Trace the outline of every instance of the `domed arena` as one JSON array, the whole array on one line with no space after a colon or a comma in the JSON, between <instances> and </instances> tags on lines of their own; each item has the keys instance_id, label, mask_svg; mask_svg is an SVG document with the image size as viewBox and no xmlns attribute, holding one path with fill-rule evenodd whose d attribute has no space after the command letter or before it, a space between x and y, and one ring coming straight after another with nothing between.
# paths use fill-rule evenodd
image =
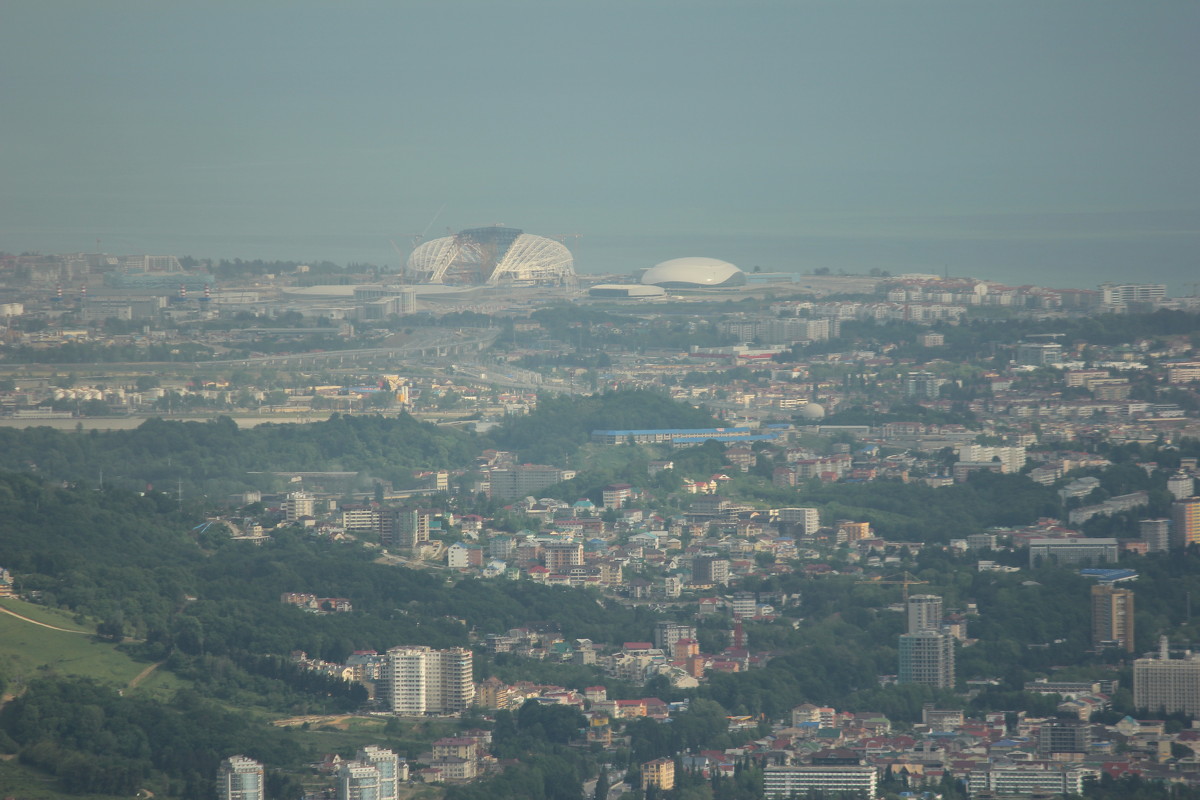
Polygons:
<instances>
[{"instance_id":1,"label":"domed arena","mask_svg":"<svg viewBox=\"0 0 1200 800\"><path fill-rule=\"evenodd\" d=\"M811 421L817 421L821 420L826 416L826 412L823 406L815 402L811 402L800 408L798 415L802 420Z\"/></svg>"},{"instance_id":2,"label":"domed arena","mask_svg":"<svg viewBox=\"0 0 1200 800\"><path fill-rule=\"evenodd\" d=\"M552 239L525 233L521 230L499 226L465 229L453 235L428 241L417 247L408 258L406 272L411 279L421 283L471 285L509 285L568 284L574 277L573 259L569 250L561 243Z\"/></svg>"},{"instance_id":3,"label":"domed arena","mask_svg":"<svg viewBox=\"0 0 1200 800\"><path fill-rule=\"evenodd\" d=\"M684 257L661 262L645 272L640 283L656 285L666 288L687 289L735 287L745 285L746 281L745 273L733 264L718 259L701 257Z\"/></svg>"}]
</instances>

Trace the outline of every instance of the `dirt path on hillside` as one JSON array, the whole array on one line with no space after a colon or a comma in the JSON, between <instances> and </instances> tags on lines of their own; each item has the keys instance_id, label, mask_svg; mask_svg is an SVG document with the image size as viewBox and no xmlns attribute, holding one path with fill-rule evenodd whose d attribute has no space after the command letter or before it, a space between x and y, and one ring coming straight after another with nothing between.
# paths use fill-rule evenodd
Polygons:
<instances>
[{"instance_id":1,"label":"dirt path on hillside","mask_svg":"<svg viewBox=\"0 0 1200 800\"><path fill-rule=\"evenodd\" d=\"M27 622L46 628L57 631L85 635L93 635L88 631L83 631L63 628L45 623L29 618L9 609L0 606L0 611Z\"/></svg>"},{"instance_id":2,"label":"dirt path on hillside","mask_svg":"<svg viewBox=\"0 0 1200 800\"><path fill-rule=\"evenodd\" d=\"M336 727L345 728L353 715L306 715L295 717L273 720L271 724L278 727L286 727L299 726L305 723L312 725L331 725Z\"/></svg>"},{"instance_id":3,"label":"dirt path on hillside","mask_svg":"<svg viewBox=\"0 0 1200 800\"><path fill-rule=\"evenodd\" d=\"M148 666L128 682L127 688L131 689L135 688L154 671L165 662L157 662Z\"/></svg>"}]
</instances>

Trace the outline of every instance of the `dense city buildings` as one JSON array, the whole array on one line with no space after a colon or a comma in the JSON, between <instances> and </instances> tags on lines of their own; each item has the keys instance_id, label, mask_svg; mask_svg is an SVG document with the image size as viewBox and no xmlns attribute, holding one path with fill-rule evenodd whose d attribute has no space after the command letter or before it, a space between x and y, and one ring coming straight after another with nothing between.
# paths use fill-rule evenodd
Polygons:
<instances>
[{"instance_id":1,"label":"dense city buildings","mask_svg":"<svg viewBox=\"0 0 1200 800\"><path fill-rule=\"evenodd\" d=\"M265 546L299 537L319 543L331 565L345 554L414 585L380 603L365 582L338 592L317 568L272 593L292 623L343 626L352 648L389 640L357 632L383 607L460 650L413 646L354 651L339 664L296 651L289 664L353 686L358 712L396 716L389 728L437 730L432 742L403 740L429 784L488 780L508 767L465 711L571 710L571 728L555 735L605 755L671 720L692 731L695 709L728 726L728 740L639 764L641 788L667 790L692 770L706 778L761 769L768 798L807 792L879 794L883 778L917 792L967 786L978 796L1076 791L1088 775L1186 776L1191 731L1164 732L1161 712L1200 713L1200 668L1181 652L1134 660L1136 591L1146 638L1167 623L1182 646L1193 635L1186 607L1197 453L1196 349L1191 332L1123 335L1147 321L1127 314L1148 303L1185 331L1184 304L1169 305L1151 286L1059 291L933 276L854 277L835 300L746 273L744 286L704 284L724 268L690 259L657 272L682 279L680 286L612 283L599 299L572 285L583 277L508 258L520 235L511 229L475 232L427 251L416 271L442 277L437 291L388 282L389 276L315 287L301 270L237 309L224 286L202 299L190 280L156 300L59 297L38 267L38 293L0 308L15 320L1 355L28 358L92 348L211 348L187 353L187 375L163 387L123 378L127 364L102 386L16 373L0 414L73 426L85 409L174 416L185 402L210 415L253 409L256 421L329 417L338 426L411 426L386 455L357 460L348 434L333 455L305 442L306 472L255 471L255 486L204 474L195 486L230 481L230 511L193 529L208 555L234 539ZM321 763L326 796L398 800L408 765L391 751L367 746ZM826 677L794 676L805 703L791 708L792 683L764 682L805 647L827 663ZM141 490L152 481L110 466L103 485ZM177 509L201 491L185 480L163 503ZM560 669L587 676L587 689L550 685ZM23 575L0 570L0 594L21 595ZM54 461L25 455L14 468L49 475ZM962 702L914 707L918 694L944 699L962 684ZM891 715L862 709L862 697L879 697ZM1024 693L1002 685L1025 672ZM1133 699L1119 678L1132 665ZM453 328L451 313L482 326ZM479 662L491 677L472 685Z\"/></svg>"}]
</instances>

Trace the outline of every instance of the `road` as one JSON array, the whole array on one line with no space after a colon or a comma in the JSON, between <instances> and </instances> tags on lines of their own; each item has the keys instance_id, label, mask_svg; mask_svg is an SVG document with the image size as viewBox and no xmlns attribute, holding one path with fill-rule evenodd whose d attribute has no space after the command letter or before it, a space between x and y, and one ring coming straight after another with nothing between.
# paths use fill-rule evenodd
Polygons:
<instances>
[{"instance_id":1,"label":"road","mask_svg":"<svg viewBox=\"0 0 1200 800\"><path fill-rule=\"evenodd\" d=\"M168 370L191 370L215 367L282 367L327 366L376 359L394 359L444 358L482 351L489 347L501 333L500 329L463 329L429 328L418 329L403 341L390 346L255 356L237 359L216 359L208 361L130 362L27 364L6 364L7 369L46 369L52 371L102 371L106 373L131 371L137 373L155 374Z\"/></svg>"},{"instance_id":2,"label":"road","mask_svg":"<svg viewBox=\"0 0 1200 800\"><path fill-rule=\"evenodd\" d=\"M16 612L0 606L0 612L5 613L29 623L53 630L75 634L92 635L89 631L76 630L59 627L28 618Z\"/></svg>"}]
</instances>

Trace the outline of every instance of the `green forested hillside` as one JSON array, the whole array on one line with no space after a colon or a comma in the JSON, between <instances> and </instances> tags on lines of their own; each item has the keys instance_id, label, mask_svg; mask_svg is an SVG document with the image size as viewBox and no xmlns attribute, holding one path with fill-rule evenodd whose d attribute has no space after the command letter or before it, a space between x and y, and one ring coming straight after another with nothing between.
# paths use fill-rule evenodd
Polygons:
<instances>
[{"instance_id":1,"label":"green forested hillside","mask_svg":"<svg viewBox=\"0 0 1200 800\"><path fill-rule=\"evenodd\" d=\"M203 493L213 497L255 486L269 488L272 478L248 473L272 471L350 471L390 481L401 487L410 484L412 469L459 467L469 463L477 448L468 434L419 422L406 414L396 417L335 415L327 421L301 425L268 424L242 430L228 417L208 422L181 422L152 419L132 431L63 432L48 428L0 428L0 469L31 472L53 479L98 485L102 476L107 484L139 489L150 483L161 489L174 489L178 480L184 481L190 493Z\"/></svg>"},{"instance_id":2,"label":"green forested hillside","mask_svg":"<svg viewBox=\"0 0 1200 800\"><path fill-rule=\"evenodd\" d=\"M762 479L746 478L736 481L729 494L780 505L804 504L819 507L825 520L852 519L870 522L874 530L888 539L943 543L995 526L1013 526L1031 524L1041 517L1052 517L1061 512L1061 502L1053 488L1036 484L1025 476L979 473L968 482L948 487L933 488L916 482L878 481L855 483L823 483L812 481L796 489L776 487Z\"/></svg>"},{"instance_id":3,"label":"green forested hillside","mask_svg":"<svg viewBox=\"0 0 1200 800\"><path fill-rule=\"evenodd\" d=\"M273 541L258 547L209 534L196 538L193 519L168 496L52 485L27 474L0 473L0 564L12 571L20 591L96 624L103 638L125 641L125 652L174 676L172 685L192 687L165 701L164 683L154 693L117 694L131 678L105 661L88 673L88 647L72 650L70 675L0 659L0 683L19 695L0 710L0 753L17 754L19 764L53 775L60 792L126 794L134 787L150 787L161 796L207 797L218 758L240 751L271 764L296 768L316 754L301 751L292 736L266 727L259 715L339 713L359 708L366 697L363 688L298 668L287 658L294 649L337 662L354 650L386 648L403 644L468 645L470 631L494 632L540 620L560 625L564 635L611 642L650 638L652 615L601 603L590 593L520 582L446 582L440 575L374 563L375 552L357 543L329 542L298 530L278 531ZM351 599L353 613L313 615L280 603L281 592L300 591Z\"/></svg>"},{"instance_id":4,"label":"green forested hillside","mask_svg":"<svg viewBox=\"0 0 1200 800\"><path fill-rule=\"evenodd\" d=\"M191 532L195 522L164 495L54 487L28 475L0 474L0 563L17 575L22 592L38 591L43 602L112 623L127 635L143 638L161 653L176 649L193 655L244 653L284 655L297 648L325 658L342 657L352 649L380 649L408 642L444 646L465 644L469 626L493 632L535 620L561 619L565 635L620 642L634 633L647 636L651 621L639 621L630 610L603 607L586 593L522 583L468 581L455 588L433 574L374 563L375 553L357 544L332 542L295 531L283 531L262 547L208 535L198 540ZM335 617L308 614L280 603L280 593L297 591L351 599L356 612Z\"/></svg>"},{"instance_id":5,"label":"green forested hillside","mask_svg":"<svg viewBox=\"0 0 1200 800\"><path fill-rule=\"evenodd\" d=\"M601 429L714 428L720 424L709 413L672 400L663 394L641 390L628 390L597 394L584 398L540 395L537 410L529 415L510 418L502 425L489 433L491 440L501 449L518 451L522 459L527 462L560 464L590 439L591 431Z\"/></svg>"}]
</instances>

